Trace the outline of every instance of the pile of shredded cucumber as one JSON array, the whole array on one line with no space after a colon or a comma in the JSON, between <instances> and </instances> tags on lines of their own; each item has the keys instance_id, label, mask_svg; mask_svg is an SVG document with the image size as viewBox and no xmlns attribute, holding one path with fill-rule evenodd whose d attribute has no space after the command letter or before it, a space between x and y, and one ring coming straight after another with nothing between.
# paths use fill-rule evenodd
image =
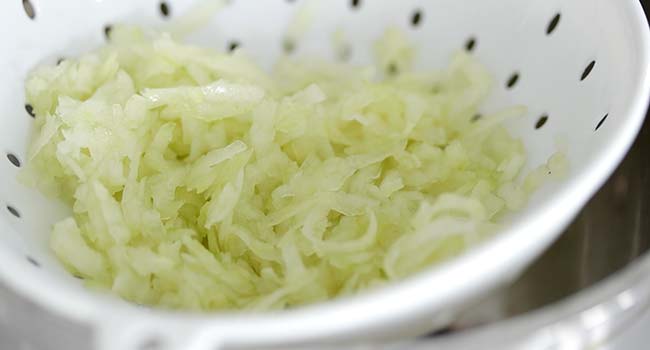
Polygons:
<instances>
[{"instance_id":1,"label":"pile of shredded cucumber","mask_svg":"<svg viewBox=\"0 0 650 350\"><path fill-rule=\"evenodd\" d=\"M28 164L21 176L23 181L70 204L72 216L54 225L50 246L71 273L83 278L89 286L108 289L126 299L141 304L197 310L239 309L260 310L286 308L348 295L404 277L460 254L493 233L498 218L525 205L528 195L543 181L549 167L566 162L558 156L522 181L517 181L527 157L522 143L500 126L503 120L525 113L523 106L476 118L478 108L491 91L491 79L486 69L465 53L456 53L446 71L412 72L415 51L401 32L390 29L375 45L376 65L360 67L311 59L282 58L270 75L240 52L224 53L178 43L167 34L151 36L135 27L114 27L108 45L81 57L34 69L26 82L26 94L37 116Z\"/></svg>"}]
</instances>

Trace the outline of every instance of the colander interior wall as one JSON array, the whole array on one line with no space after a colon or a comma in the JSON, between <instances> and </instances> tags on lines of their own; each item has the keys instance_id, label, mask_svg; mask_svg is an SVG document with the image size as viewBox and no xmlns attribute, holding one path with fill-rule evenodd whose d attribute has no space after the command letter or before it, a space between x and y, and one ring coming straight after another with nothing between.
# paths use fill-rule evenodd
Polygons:
<instances>
[{"instance_id":1,"label":"colander interior wall","mask_svg":"<svg viewBox=\"0 0 650 350\"><path fill-rule=\"evenodd\" d=\"M236 46L245 50L267 67L282 54L312 55L359 64L371 62L372 44L389 26L401 27L417 47L417 68L422 69L444 68L454 50L468 50L488 67L494 78L494 93L481 112L488 113L516 104L528 106L527 116L508 122L508 128L523 139L529 155L528 169L545 162L557 149L566 147L571 164L570 175L563 181L549 185L534 196L528 208L515 216L513 222L526 222L551 203L573 200L568 197L571 188L582 187L578 201L584 202L609 175L636 133L642 119L635 109L647 78L647 54L642 35L635 31L634 1L586 0L508 0L498 1L452 0L416 0L394 1L357 0L310 1L266 0L232 0L200 30L189 37L189 41L227 51ZM31 107L25 103L23 84L28 71L39 63L55 64L58 59L77 55L102 44L111 25L122 21L163 27L189 8L193 2L182 0L140 0L82 1L6 0L0 6L0 21L5 29L0 32L0 76L4 77L0 89L0 195L0 251L6 260L43 288L51 287L86 300L95 298L81 286L81 282L64 271L49 251L47 241L51 224L66 215L67 209L18 183L15 176L26 161L26 148L32 124ZM288 41L285 30L297 11L312 11L312 22L301 36ZM345 33L346 49L343 54L333 48L331 36L337 29ZM567 223L579 206L567 206L567 217L559 220ZM515 263L505 276L520 270L523 264ZM546 244L540 244L533 256Z\"/></svg>"}]
</instances>

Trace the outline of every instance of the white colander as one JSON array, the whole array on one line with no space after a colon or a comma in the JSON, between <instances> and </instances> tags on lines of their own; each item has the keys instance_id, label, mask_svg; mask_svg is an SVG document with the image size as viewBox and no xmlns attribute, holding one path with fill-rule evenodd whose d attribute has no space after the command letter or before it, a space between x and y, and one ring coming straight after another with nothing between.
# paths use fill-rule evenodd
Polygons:
<instances>
[{"instance_id":1,"label":"white colander","mask_svg":"<svg viewBox=\"0 0 650 350\"><path fill-rule=\"evenodd\" d=\"M518 103L529 107L527 117L511 121L507 128L524 140L529 156L529 168L542 163L563 143L567 147L571 168L568 178L545 187L534 196L526 209L512 217L501 234L457 259L389 287L348 299L272 314L195 314L154 310L122 302L114 297L89 291L66 272L48 250L49 226L67 212L64 207L17 183L16 176L24 158L32 120L29 106L25 106L23 85L27 72L37 64L83 52L103 44L106 25L123 21L162 26L189 8L193 0L70 0L3 0L0 5L0 149L4 154L0 164L0 281L59 317L87 326L99 350L167 349L213 350L225 346L258 346L321 341L338 341L351 338L385 338L420 334L448 322L475 297L509 281L554 240L581 207L612 172L632 142L642 122L650 90L650 35L640 4L634 0L508 0L490 1L468 0L323 0L317 3L311 23L294 43L285 42L286 27L305 0L232 0L192 37L191 41L225 50L238 44L267 66L292 45L295 55L316 54L338 60L341 53L331 49L331 33L340 29L346 34L346 55L354 64L370 61L372 43L389 26L402 27L418 47L417 63L421 68L443 67L454 50L470 50L489 68L498 83L484 110L488 112ZM0 299L0 310L13 310Z\"/></svg>"}]
</instances>

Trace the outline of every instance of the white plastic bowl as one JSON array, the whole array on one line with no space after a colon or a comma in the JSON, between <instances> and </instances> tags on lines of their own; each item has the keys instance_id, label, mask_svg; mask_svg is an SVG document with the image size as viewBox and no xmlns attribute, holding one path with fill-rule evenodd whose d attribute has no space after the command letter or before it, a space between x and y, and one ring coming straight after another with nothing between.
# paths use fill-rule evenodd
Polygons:
<instances>
[{"instance_id":1,"label":"white plastic bowl","mask_svg":"<svg viewBox=\"0 0 650 350\"><path fill-rule=\"evenodd\" d=\"M49 226L65 213L65 208L18 184L15 178L24 154L32 121L24 107L23 85L27 72L38 63L80 53L102 44L105 26L121 20L159 26L189 8L190 0L166 0L167 17L162 14L160 0L5 0L0 6L0 77L0 147L8 156L0 165L0 202L5 209L0 214L0 280L29 299L65 318L92 327L98 349L178 349L205 350L227 345L251 346L337 340L348 338L384 338L418 334L449 322L470 300L512 279L563 231L566 225L609 176L628 149L642 122L650 91L650 34L640 4L634 0L516 0L488 1L464 0L427 0L386 1L374 0L316 0L313 23L296 43L296 54L315 54L335 58L330 46L330 34L341 27L347 34L353 62L369 61L372 43L389 24L402 27L419 46L418 63L421 67L442 67L454 49L470 49L490 70L499 84L484 109L490 111L516 103L530 107L527 117L510 122L509 129L523 138L530 156L529 167L540 164L556 151L558 139L567 146L572 171L564 181L544 187L525 210L514 216L502 234L458 258L391 286L356 297L273 314L196 314L147 309L126 303L114 297L90 292L64 270L48 250ZM190 40L224 49L234 40L267 65L282 52L285 29L293 14L304 1L268 0L233 0Z\"/></svg>"}]
</instances>

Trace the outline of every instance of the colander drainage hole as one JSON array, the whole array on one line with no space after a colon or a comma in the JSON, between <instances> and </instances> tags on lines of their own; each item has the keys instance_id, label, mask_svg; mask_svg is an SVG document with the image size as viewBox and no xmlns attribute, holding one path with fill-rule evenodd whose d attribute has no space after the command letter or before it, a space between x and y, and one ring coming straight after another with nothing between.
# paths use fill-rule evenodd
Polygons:
<instances>
[{"instance_id":1,"label":"colander drainage hole","mask_svg":"<svg viewBox=\"0 0 650 350\"><path fill-rule=\"evenodd\" d=\"M35 117L35 112L34 114L33 106L30 104L25 104L25 109L28 114L32 117Z\"/></svg>"},{"instance_id":2,"label":"colander drainage hole","mask_svg":"<svg viewBox=\"0 0 650 350\"><path fill-rule=\"evenodd\" d=\"M535 125L535 129L537 129L537 130L541 128L547 123L548 119L548 115L542 115L537 121Z\"/></svg>"},{"instance_id":3,"label":"colander drainage hole","mask_svg":"<svg viewBox=\"0 0 650 350\"><path fill-rule=\"evenodd\" d=\"M163 348L163 344L161 340L158 338L151 338L147 340L146 340L141 344L138 346L138 350L159 350Z\"/></svg>"},{"instance_id":4,"label":"colander drainage hole","mask_svg":"<svg viewBox=\"0 0 650 350\"><path fill-rule=\"evenodd\" d=\"M451 334L455 332L455 328L454 330L453 326L447 326L449 327L442 328L426 335L425 338L428 338L439 337Z\"/></svg>"},{"instance_id":5,"label":"colander drainage hole","mask_svg":"<svg viewBox=\"0 0 650 350\"><path fill-rule=\"evenodd\" d=\"M167 17L169 17L171 12L170 9L169 5L165 1L161 1L163 2L160 2L159 9L162 16L166 18Z\"/></svg>"},{"instance_id":6,"label":"colander drainage hole","mask_svg":"<svg viewBox=\"0 0 650 350\"><path fill-rule=\"evenodd\" d=\"M601 126L603 125L607 118L608 118L609 114L606 114L599 122L596 127L595 130L596 131L598 131Z\"/></svg>"},{"instance_id":7,"label":"colander drainage hole","mask_svg":"<svg viewBox=\"0 0 650 350\"><path fill-rule=\"evenodd\" d=\"M27 261L33 265L33 266L37 267L41 267L40 263L33 258L29 256L26 256Z\"/></svg>"},{"instance_id":8,"label":"colander drainage hole","mask_svg":"<svg viewBox=\"0 0 650 350\"><path fill-rule=\"evenodd\" d=\"M108 40L110 40L110 34L112 30L112 26L110 25L105 25L103 29L105 37Z\"/></svg>"},{"instance_id":9,"label":"colander drainage hole","mask_svg":"<svg viewBox=\"0 0 650 350\"><path fill-rule=\"evenodd\" d=\"M476 38L472 37L470 37L465 44L465 50L468 52L472 52L476 46L477 41Z\"/></svg>"},{"instance_id":10,"label":"colander drainage hole","mask_svg":"<svg viewBox=\"0 0 650 350\"><path fill-rule=\"evenodd\" d=\"M230 41L228 45L228 51L231 52L235 51L240 45L240 43L238 41L234 40L232 41Z\"/></svg>"},{"instance_id":11,"label":"colander drainage hole","mask_svg":"<svg viewBox=\"0 0 650 350\"><path fill-rule=\"evenodd\" d=\"M338 56L339 60L344 61L348 61L352 56L352 49L350 45L346 44L345 43L338 51Z\"/></svg>"},{"instance_id":12,"label":"colander drainage hole","mask_svg":"<svg viewBox=\"0 0 650 350\"><path fill-rule=\"evenodd\" d=\"M18 210L13 207L9 205L7 205L6 208L9 212L10 213L17 218L20 218L21 216Z\"/></svg>"},{"instance_id":13,"label":"colander drainage hole","mask_svg":"<svg viewBox=\"0 0 650 350\"><path fill-rule=\"evenodd\" d=\"M28 17L33 20L33 18L34 20L36 15L35 10L33 6L29 0L22 0L22 4L25 12Z\"/></svg>"},{"instance_id":14,"label":"colander drainage hole","mask_svg":"<svg viewBox=\"0 0 650 350\"><path fill-rule=\"evenodd\" d=\"M21 162L20 161L15 155L11 153L7 153L7 158L15 167L19 167L21 166Z\"/></svg>"},{"instance_id":15,"label":"colander drainage hole","mask_svg":"<svg viewBox=\"0 0 650 350\"><path fill-rule=\"evenodd\" d=\"M514 88L519 80L519 74L520 73L516 72L512 74L508 80L506 86L509 90L510 89Z\"/></svg>"},{"instance_id":16,"label":"colander drainage hole","mask_svg":"<svg viewBox=\"0 0 650 350\"><path fill-rule=\"evenodd\" d=\"M596 64L596 61L591 61L585 69L584 72L583 72L580 80L583 81L590 75L594 68Z\"/></svg>"},{"instance_id":17,"label":"colander drainage hole","mask_svg":"<svg viewBox=\"0 0 650 350\"><path fill-rule=\"evenodd\" d=\"M422 20L423 15L421 10L417 9L412 15L411 19L411 23L413 27L418 27L420 24Z\"/></svg>"},{"instance_id":18,"label":"colander drainage hole","mask_svg":"<svg viewBox=\"0 0 650 350\"><path fill-rule=\"evenodd\" d=\"M398 74L399 73L399 69L396 63L390 63L387 68L387 73L392 76L394 76Z\"/></svg>"},{"instance_id":19,"label":"colander drainage hole","mask_svg":"<svg viewBox=\"0 0 650 350\"><path fill-rule=\"evenodd\" d=\"M290 54L294 52L296 47L296 46L295 42L291 39L289 38L285 38L283 41L283 49L286 54Z\"/></svg>"},{"instance_id":20,"label":"colander drainage hole","mask_svg":"<svg viewBox=\"0 0 650 350\"><path fill-rule=\"evenodd\" d=\"M550 22L547 28L547 32L546 30L547 35L549 35L553 33L557 27L559 23L561 18L561 14L559 13L557 13Z\"/></svg>"}]
</instances>

